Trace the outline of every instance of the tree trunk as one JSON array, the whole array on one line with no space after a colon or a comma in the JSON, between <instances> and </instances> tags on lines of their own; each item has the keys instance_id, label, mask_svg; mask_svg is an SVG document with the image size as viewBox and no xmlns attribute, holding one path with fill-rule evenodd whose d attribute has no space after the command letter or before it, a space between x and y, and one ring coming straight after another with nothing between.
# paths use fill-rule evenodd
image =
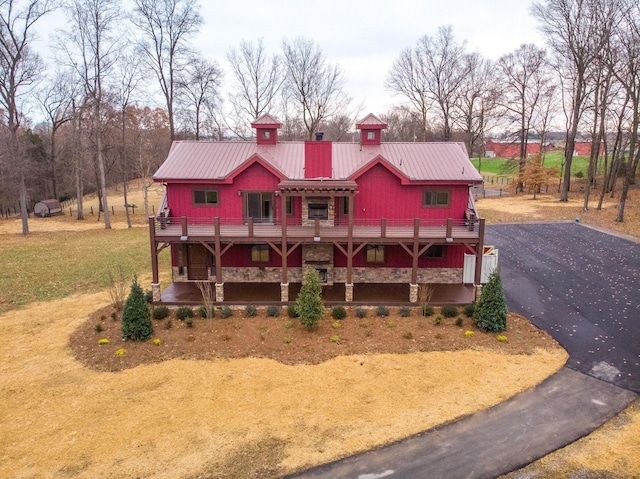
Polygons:
<instances>
[{"instance_id":1,"label":"tree trunk","mask_svg":"<svg viewBox=\"0 0 640 479\"><path fill-rule=\"evenodd\" d=\"M100 127L100 115L99 100L94 99L95 104L94 107L94 123L96 139L96 154L100 178L99 186L101 191L101 204L103 208L105 229L111 229L110 218L108 207L107 192L106 176L102 151L102 137Z\"/></svg>"},{"instance_id":2,"label":"tree trunk","mask_svg":"<svg viewBox=\"0 0 640 479\"><path fill-rule=\"evenodd\" d=\"M25 180L24 173L20 173L20 177L19 200L22 224L22 234L26 236L29 235L28 215L27 202L27 192Z\"/></svg>"}]
</instances>

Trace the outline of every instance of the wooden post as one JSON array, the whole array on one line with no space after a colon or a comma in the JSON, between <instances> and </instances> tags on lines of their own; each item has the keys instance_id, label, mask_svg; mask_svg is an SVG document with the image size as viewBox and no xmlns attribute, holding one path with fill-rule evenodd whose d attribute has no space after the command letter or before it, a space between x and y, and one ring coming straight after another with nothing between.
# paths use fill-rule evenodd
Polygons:
<instances>
[{"instance_id":1,"label":"wooden post","mask_svg":"<svg viewBox=\"0 0 640 479\"><path fill-rule=\"evenodd\" d=\"M187 217L186 216L182 216L181 219L181 223L182 231L181 235L184 237L187 237L188 235Z\"/></svg>"},{"instance_id":2,"label":"wooden post","mask_svg":"<svg viewBox=\"0 0 640 479\"><path fill-rule=\"evenodd\" d=\"M347 262L347 285L353 285L352 275L353 263L353 243L354 209L354 195L349 196L348 209L348 229Z\"/></svg>"},{"instance_id":3,"label":"wooden post","mask_svg":"<svg viewBox=\"0 0 640 479\"><path fill-rule=\"evenodd\" d=\"M157 248L156 244L155 235L155 217L149 217L149 227L150 241L151 255L152 277L152 282L155 284L159 283L158 258Z\"/></svg>"},{"instance_id":4,"label":"wooden post","mask_svg":"<svg viewBox=\"0 0 640 479\"><path fill-rule=\"evenodd\" d=\"M453 222L452 218L447 218L446 229L446 239L448 239L452 238L452 230Z\"/></svg>"},{"instance_id":5,"label":"wooden post","mask_svg":"<svg viewBox=\"0 0 640 479\"><path fill-rule=\"evenodd\" d=\"M414 238L412 256L412 277L411 284L417 284L418 258L419 260L419 241L420 219L415 217L414 222Z\"/></svg>"},{"instance_id":6,"label":"wooden post","mask_svg":"<svg viewBox=\"0 0 640 479\"><path fill-rule=\"evenodd\" d=\"M382 218L381 221L381 238L386 238L386 230L387 222L386 218Z\"/></svg>"},{"instance_id":7,"label":"wooden post","mask_svg":"<svg viewBox=\"0 0 640 479\"><path fill-rule=\"evenodd\" d=\"M281 211L282 233L281 243L282 259L282 269L281 280L282 284L288 284L288 264L287 259L288 255L287 236L287 220L286 201L287 197L283 194L281 197Z\"/></svg>"},{"instance_id":8,"label":"wooden post","mask_svg":"<svg viewBox=\"0 0 640 479\"><path fill-rule=\"evenodd\" d=\"M221 254L220 229L220 217L214 217L214 241L215 261L216 279L216 283L223 283L222 279Z\"/></svg>"},{"instance_id":9,"label":"wooden post","mask_svg":"<svg viewBox=\"0 0 640 479\"><path fill-rule=\"evenodd\" d=\"M253 218L249 218L248 221L247 226L248 224L248 235L249 237L253 237L254 236L254 232L253 228L254 226L253 222Z\"/></svg>"},{"instance_id":10,"label":"wooden post","mask_svg":"<svg viewBox=\"0 0 640 479\"><path fill-rule=\"evenodd\" d=\"M315 237L319 237L320 235L320 220L317 218L316 217L314 224L314 235Z\"/></svg>"},{"instance_id":11,"label":"wooden post","mask_svg":"<svg viewBox=\"0 0 640 479\"><path fill-rule=\"evenodd\" d=\"M474 284L477 285L481 284L482 272L482 264L484 249L485 220L483 217L479 221L479 236L477 248L476 253L476 262Z\"/></svg>"}]
</instances>

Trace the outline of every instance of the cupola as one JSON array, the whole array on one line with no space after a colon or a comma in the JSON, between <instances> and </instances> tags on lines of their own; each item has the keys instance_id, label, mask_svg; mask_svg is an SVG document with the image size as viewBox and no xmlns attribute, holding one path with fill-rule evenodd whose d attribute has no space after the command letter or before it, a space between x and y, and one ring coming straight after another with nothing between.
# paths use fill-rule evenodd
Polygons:
<instances>
[{"instance_id":1,"label":"cupola","mask_svg":"<svg viewBox=\"0 0 640 479\"><path fill-rule=\"evenodd\" d=\"M356 124L356 128L361 131L360 143L363 145L381 145L381 131L387 128L387 124L382 121L373 114L370 114Z\"/></svg>"},{"instance_id":2,"label":"cupola","mask_svg":"<svg viewBox=\"0 0 640 479\"><path fill-rule=\"evenodd\" d=\"M264 114L254 121L251 125L252 128L256 129L256 139L258 144L273 145L277 144L277 131L282 125L281 123L269 114Z\"/></svg>"}]
</instances>

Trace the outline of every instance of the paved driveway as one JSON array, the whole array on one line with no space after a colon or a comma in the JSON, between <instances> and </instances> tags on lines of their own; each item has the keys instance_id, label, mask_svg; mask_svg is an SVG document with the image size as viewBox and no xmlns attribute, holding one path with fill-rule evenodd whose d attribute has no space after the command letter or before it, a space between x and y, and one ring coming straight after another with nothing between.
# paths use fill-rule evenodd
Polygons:
<instances>
[{"instance_id":1,"label":"paved driveway","mask_svg":"<svg viewBox=\"0 0 640 479\"><path fill-rule=\"evenodd\" d=\"M632 391L640 392L640 244L594 230L576 223L497 225L488 226L485 244L494 245L499 249L501 274L509 309L528 317L534 324L550 333L570 354L568 367Z\"/></svg>"}]
</instances>

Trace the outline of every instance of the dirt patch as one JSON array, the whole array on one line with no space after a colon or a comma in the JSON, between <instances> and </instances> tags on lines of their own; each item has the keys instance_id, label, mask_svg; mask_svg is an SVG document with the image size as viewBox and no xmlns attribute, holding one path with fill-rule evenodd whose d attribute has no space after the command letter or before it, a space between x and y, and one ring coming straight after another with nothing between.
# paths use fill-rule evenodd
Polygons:
<instances>
[{"instance_id":1,"label":"dirt patch","mask_svg":"<svg viewBox=\"0 0 640 479\"><path fill-rule=\"evenodd\" d=\"M173 359L210 360L218 358L232 359L249 357L272 359L287 365L304 364L318 364L339 356L371 354L401 354L438 351L487 350L509 354L531 354L537 349L559 348L558 344L545 332L538 329L523 317L510 312L508 320L508 331L502 334L507 341L498 341L497 335L480 332L473 324L472 320L461 313L454 318L443 318L438 307L430 317L420 316L418 307L411 309L409 317L402 317L397 308L392 308L388 317L377 316L376 309L367 309L365 318L357 318L355 309L347 309L348 317L342 320L333 320L329 309L315 331L309 331L296 319L288 318L284 310L279 317L268 317L265 309L259 308L256 317L243 317L244 309L235 310L232 317L221 319L219 310L215 319L205 319L196 317L191 321L176 320L175 311L167 319L153 320L154 330L153 340L144 342L126 342L122 340L120 316L113 308L107 307L93 313L71 336L70 347L77 359L90 368L101 371L116 371Z\"/></svg>"}]
</instances>

